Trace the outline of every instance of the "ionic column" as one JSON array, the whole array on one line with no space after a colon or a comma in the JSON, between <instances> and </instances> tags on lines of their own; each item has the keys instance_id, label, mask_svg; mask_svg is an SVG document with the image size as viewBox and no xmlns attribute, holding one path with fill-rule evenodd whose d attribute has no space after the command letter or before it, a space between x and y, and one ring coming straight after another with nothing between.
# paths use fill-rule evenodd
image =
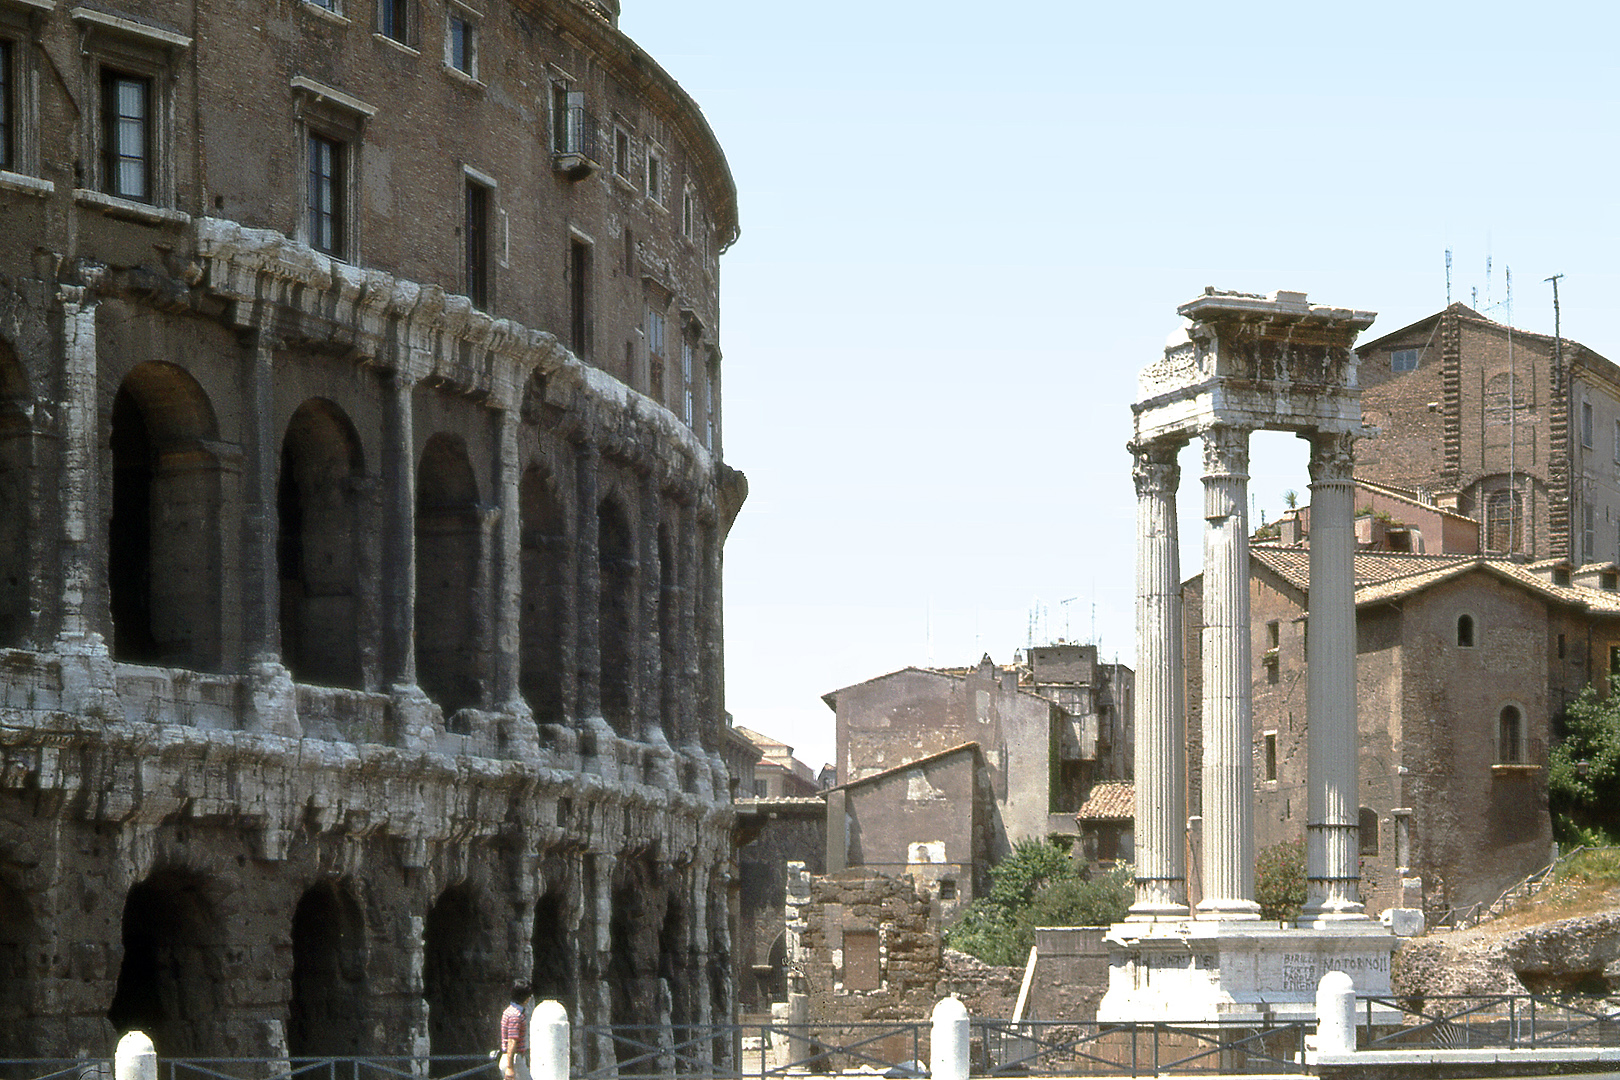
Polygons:
<instances>
[{"instance_id":1,"label":"ionic column","mask_svg":"<svg viewBox=\"0 0 1620 1080\"><path fill-rule=\"evenodd\" d=\"M1252 765L1252 703L1247 509L1248 429L1218 425L1203 432L1205 512L1203 670L1203 899L1196 910L1200 918L1234 920L1257 919L1259 908L1254 899L1254 862Z\"/></svg>"},{"instance_id":2,"label":"ionic column","mask_svg":"<svg viewBox=\"0 0 1620 1080\"><path fill-rule=\"evenodd\" d=\"M601 690L601 646L599 634L601 591L601 573L599 547L599 452L593 445L580 446L576 456L577 502L576 564L577 576L576 590L577 616L574 623L577 632L575 645L578 667L578 716L582 721L602 717Z\"/></svg>"},{"instance_id":3,"label":"ionic column","mask_svg":"<svg viewBox=\"0 0 1620 1080\"><path fill-rule=\"evenodd\" d=\"M1359 895L1358 735L1356 701L1356 629L1354 605L1354 525L1353 436L1347 433L1318 433L1310 437L1311 512L1308 641L1308 766L1307 893L1301 923L1366 919Z\"/></svg>"},{"instance_id":4,"label":"ionic column","mask_svg":"<svg viewBox=\"0 0 1620 1080\"><path fill-rule=\"evenodd\" d=\"M1176 495L1179 482L1178 443L1151 443L1133 448L1137 509L1137 661L1135 679L1136 730L1134 755L1136 880L1131 920L1186 916L1185 817L1185 726L1182 624Z\"/></svg>"},{"instance_id":5,"label":"ionic column","mask_svg":"<svg viewBox=\"0 0 1620 1080\"><path fill-rule=\"evenodd\" d=\"M507 711L518 711L527 716L529 711L519 692L520 648L520 608L522 600L520 483L521 473L518 437L520 416L515 408L507 408L498 414L498 441L495 484L499 508L493 547L494 609L493 671L494 691L493 704Z\"/></svg>"},{"instance_id":6,"label":"ionic column","mask_svg":"<svg viewBox=\"0 0 1620 1080\"><path fill-rule=\"evenodd\" d=\"M60 593L58 598L60 639L81 651L105 656L108 644L92 627L87 613L98 572L92 549L92 520L96 512L98 420L97 343L94 301L87 301L84 287L62 286L57 294L63 310L63 355L61 423L60 518L62 537Z\"/></svg>"},{"instance_id":7,"label":"ionic column","mask_svg":"<svg viewBox=\"0 0 1620 1080\"><path fill-rule=\"evenodd\" d=\"M384 544L385 565L389 567L385 596L385 660L386 682L391 686L414 687L417 680L414 649L416 564L415 559L415 475L413 418L414 378L396 368L386 380L385 450L383 464L386 518Z\"/></svg>"}]
</instances>

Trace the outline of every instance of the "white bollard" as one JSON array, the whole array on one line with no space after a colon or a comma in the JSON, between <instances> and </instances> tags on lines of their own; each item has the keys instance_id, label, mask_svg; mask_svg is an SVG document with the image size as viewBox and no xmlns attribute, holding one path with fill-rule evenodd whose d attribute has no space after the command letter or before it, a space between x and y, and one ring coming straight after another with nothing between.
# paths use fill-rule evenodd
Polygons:
<instances>
[{"instance_id":1,"label":"white bollard","mask_svg":"<svg viewBox=\"0 0 1620 1080\"><path fill-rule=\"evenodd\" d=\"M1317 1051L1321 1054L1350 1054L1356 1051L1356 999L1353 979L1342 971L1332 971L1325 974L1319 982L1316 995L1317 1027Z\"/></svg>"},{"instance_id":2,"label":"white bollard","mask_svg":"<svg viewBox=\"0 0 1620 1080\"><path fill-rule=\"evenodd\" d=\"M530 1066L531 1080L569 1080L570 1064L570 1022L565 1007L554 999L540 1002L533 1010L530 1022Z\"/></svg>"},{"instance_id":3,"label":"white bollard","mask_svg":"<svg viewBox=\"0 0 1620 1080\"><path fill-rule=\"evenodd\" d=\"M930 1080L968 1080L970 1069L970 1017L965 1005L955 997L943 999L933 1009L930 1052Z\"/></svg>"},{"instance_id":4,"label":"white bollard","mask_svg":"<svg viewBox=\"0 0 1620 1080\"><path fill-rule=\"evenodd\" d=\"M115 1051L115 1080L158 1080L157 1056L153 1042L144 1032L130 1031L120 1038Z\"/></svg>"}]
</instances>

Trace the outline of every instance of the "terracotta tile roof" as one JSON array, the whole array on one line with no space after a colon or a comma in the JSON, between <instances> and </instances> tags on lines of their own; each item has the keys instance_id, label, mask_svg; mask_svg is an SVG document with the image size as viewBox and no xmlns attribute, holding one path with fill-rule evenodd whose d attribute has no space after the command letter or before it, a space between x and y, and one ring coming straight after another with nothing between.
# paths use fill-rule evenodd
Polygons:
<instances>
[{"instance_id":1,"label":"terracotta tile roof","mask_svg":"<svg viewBox=\"0 0 1620 1080\"><path fill-rule=\"evenodd\" d=\"M1415 491L1361 478L1355 478L1354 482L1356 486L1378 494L1448 518L1471 522L1473 519L1455 511L1443 508L1430 501L1426 501L1418 497Z\"/></svg>"},{"instance_id":2,"label":"terracotta tile roof","mask_svg":"<svg viewBox=\"0 0 1620 1080\"><path fill-rule=\"evenodd\" d=\"M1355 554L1355 579L1357 587L1384 583L1446 567L1472 563L1476 557L1451 555L1418 555L1389 552L1364 552ZM1251 559L1261 562L1302 592L1309 590L1309 548L1256 544L1251 546Z\"/></svg>"},{"instance_id":3,"label":"terracotta tile roof","mask_svg":"<svg viewBox=\"0 0 1620 1080\"><path fill-rule=\"evenodd\" d=\"M1105 821L1133 819L1135 807L1134 784L1130 782L1104 782L1093 786L1087 799L1075 816L1077 820Z\"/></svg>"}]
</instances>

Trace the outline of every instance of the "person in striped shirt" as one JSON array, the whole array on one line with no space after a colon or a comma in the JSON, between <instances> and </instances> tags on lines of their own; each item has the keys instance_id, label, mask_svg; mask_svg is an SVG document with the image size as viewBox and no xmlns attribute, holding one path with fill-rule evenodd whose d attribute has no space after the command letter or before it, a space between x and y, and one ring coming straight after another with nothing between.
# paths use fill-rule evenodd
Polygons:
<instances>
[{"instance_id":1,"label":"person in striped shirt","mask_svg":"<svg viewBox=\"0 0 1620 1080\"><path fill-rule=\"evenodd\" d=\"M504 1080L530 1080L527 1040L526 1004L532 992L528 982L518 981L511 986L511 1002L503 1012L500 1021L501 1070Z\"/></svg>"}]
</instances>

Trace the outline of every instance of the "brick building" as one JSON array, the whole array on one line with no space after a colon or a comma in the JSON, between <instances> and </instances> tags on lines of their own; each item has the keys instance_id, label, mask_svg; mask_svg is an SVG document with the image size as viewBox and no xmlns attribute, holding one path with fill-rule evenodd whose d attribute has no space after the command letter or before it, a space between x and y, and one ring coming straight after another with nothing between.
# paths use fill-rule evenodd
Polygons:
<instances>
[{"instance_id":1,"label":"brick building","mask_svg":"<svg viewBox=\"0 0 1620 1080\"><path fill-rule=\"evenodd\" d=\"M1459 303L1358 348L1363 417L1379 434L1357 442L1357 477L1426 493L1440 506L1480 522L1485 553L1566 559L1575 564L1620 560L1620 367L1581 344L1503 326Z\"/></svg>"},{"instance_id":2,"label":"brick building","mask_svg":"<svg viewBox=\"0 0 1620 1080\"><path fill-rule=\"evenodd\" d=\"M1503 889L1548 860L1551 844L1545 769L1551 717L1590 679L1592 659L1620 637L1620 592L1551 581L1551 565L1543 573L1517 562L1480 557L1367 552L1356 555L1357 694L1362 842L1362 895L1370 911L1421 904L1433 915L1497 897ZM1256 545L1250 550L1257 848L1304 837L1306 805L1305 645L1309 555L1304 549ZM1198 770L1201 577L1185 584L1190 754L1190 814L1198 814Z\"/></svg>"},{"instance_id":3,"label":"brick building","mask_svg":"<svg viewBox=\"0 0 1620 1080\"><path fill-rule=\"evenodd\" d=\"M0 1058L109 1054L118 1031L143 1027L164 1055L485 1054L509 979L524 975L571 1008L579 1060L601 1068L616 1052L583 1024L723 1021L734 1008L726 898L731 852L720 603L721 547L747 486L721 459L717 257L737 234L735 190L722 152L692 98L617 28L617 0L121 0L92 4L0 0L0 499Z\"/></svg>"}]
</instances>

